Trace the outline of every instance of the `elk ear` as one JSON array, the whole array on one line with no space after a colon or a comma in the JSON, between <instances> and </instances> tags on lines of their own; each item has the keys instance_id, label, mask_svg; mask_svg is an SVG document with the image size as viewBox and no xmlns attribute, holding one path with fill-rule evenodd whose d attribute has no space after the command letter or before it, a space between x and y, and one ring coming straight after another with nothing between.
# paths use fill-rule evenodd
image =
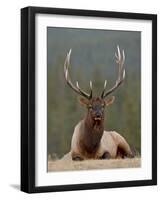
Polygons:
<instances>
[{"instance_id":1,"label":"elk ear","mask_svg":"<svg viewBox=\"0 0 161 200\"><path fill-rule=\"evenodd\" d=\"M115 98L113 95L112 97L106 100L105 101L106 106L108 106L114 102Z\"/></svg>"},{"instance_id":2,"label":"elk ear","mask_svg":"<svg viewBox=\"0 0 161 200\"><path fill-rule=\"evenodd\" d=\"M84 98L79 98L79 103L82 105L86 105L86 107L89 103L89 100Z\"/></svg>"}]
</instances>

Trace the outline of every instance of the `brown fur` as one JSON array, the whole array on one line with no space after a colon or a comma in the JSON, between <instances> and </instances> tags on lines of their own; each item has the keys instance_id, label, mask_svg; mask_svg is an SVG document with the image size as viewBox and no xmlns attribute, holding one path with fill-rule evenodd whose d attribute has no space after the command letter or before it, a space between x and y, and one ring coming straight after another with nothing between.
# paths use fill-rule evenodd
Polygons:
<instances>
[{"instance_id":1,"label":"brown fur","mask_svg":"<svg viewBox=\"0 0 161 200\"><path fill-rule=\"evenodd\" d=\"M85 104L87 106L88 110L86 117L80 122L78 124L75 128L74 133L72 139L71 147L71 151L72 159L74 160L95 159L100 159L115 158L119 157L124 158L125 156L132 157L132 153L128 144L124 138L120 135L114 131L110 132L104 131L104 110L105 104L107 105L111 104L114 100L113 96L111 99L107 100L106 101L99 98L93 98L90 100L85 99L81 99L81 103ZM99 113L101 117L101 120L95 120L96 116ZM91 107L88 106L91 105L96 109L91 110Z\"/></svg>"}]
</instances>

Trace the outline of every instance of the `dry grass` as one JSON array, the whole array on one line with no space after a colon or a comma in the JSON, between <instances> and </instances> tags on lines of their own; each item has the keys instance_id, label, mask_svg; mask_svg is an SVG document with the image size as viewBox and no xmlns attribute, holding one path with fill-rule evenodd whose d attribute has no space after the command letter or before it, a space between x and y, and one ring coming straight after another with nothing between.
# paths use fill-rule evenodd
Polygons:
<instances>
[{"instance_id":1,"label":"dry grass","mask_svg":"<svg viewBox=\"0 0 161 200\"><path fill-rule=\"evenodd\" d=\"M139 158L134 158L130 159L119 159L101 160L93 160L77 161L73 161L69 159L64 159L53 161L52 160L48 161L48 170L49 172L56 171L63 171L80 170L84 170L99 169L103 169L120 168L136 168L141 167L141 159Z\"/></svg>"}]
</instances>

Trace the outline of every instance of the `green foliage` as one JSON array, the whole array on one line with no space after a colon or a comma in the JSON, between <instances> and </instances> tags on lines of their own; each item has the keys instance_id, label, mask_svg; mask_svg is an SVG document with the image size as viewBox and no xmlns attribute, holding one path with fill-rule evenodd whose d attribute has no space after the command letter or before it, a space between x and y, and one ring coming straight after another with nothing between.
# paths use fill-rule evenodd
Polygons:
<instances>
[{"instance_id":1,"label":"green foliage","mask_svg":"<svg viewBox=\"0 0 161 200\"><path fill-rule=\"evenodd\" d=\"M103 88L104 80L107 79L108 83L107 87L110 88L115 82L117 74L117 69L114 60L114 53L116 49L116 42L124 48L126 53L126 78L124 84L113 94L116 98L113 104L106 108L105 125L105 130L115 130L125 137L132 146L141 153L141 115L140 100L141 96L140 91L140 32L108 31L95 31L71 29L53 28L48 28L48 53L47 66L48 72L47 85L47 101L48 105L47 114L47 126L48 138L47 142L48 154L56 153L60 157L69 151L73 132L76 125L83 118L86 113L86 108L84 108L78 103L77 96L67 85L64 79L63 70L65 55L69 49L74 47L71 60L72 64L71 74L73 82L79 80L80 85L84 90L89 91L89 80L93 81L94 96L100 95Z\"/></svg>"}]
</instances>

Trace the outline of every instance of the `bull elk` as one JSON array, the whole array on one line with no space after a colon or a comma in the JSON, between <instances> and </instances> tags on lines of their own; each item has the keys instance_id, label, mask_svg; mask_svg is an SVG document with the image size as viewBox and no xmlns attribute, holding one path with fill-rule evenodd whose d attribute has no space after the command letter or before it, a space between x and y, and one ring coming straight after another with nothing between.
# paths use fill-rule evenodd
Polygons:
<instances>
[{"instance_id":1,"label":"bull elk","mask_svg":"<svg viewBox=\"0 0 161 200\"><path fill-rule=\"evenodd\" d=\"M80 99L80 103L87 107L87 113L84 119L79 122L76 126L72 137L71 148L70 152L73 160L97 159L104 159L115 158L122 157L120 158L129 157L133 157L133 154L127 141L118 133L114 131L104 131L104 115L105 107L111 105L114 101L115 97L113 96L108 99L105 98L109 95L119 87L123 82L125 78L125 67L124 69L125 55L124 50L120 51L119 46L117 46L117 53L115 53L116 61L118 68L118 77L115 84L111 89L106 90L107 80L105 80L103 90L100 96L96 97L93 97L92 92L92 83L90 80L90 91L91 92L87 93L80 88L78 81L77 81L75 86L72 82L69 73L71 50L67 54L64 65L64 73L65 79L68 85L79 95L85 97Z\"/></svg>"}]
</instances>

